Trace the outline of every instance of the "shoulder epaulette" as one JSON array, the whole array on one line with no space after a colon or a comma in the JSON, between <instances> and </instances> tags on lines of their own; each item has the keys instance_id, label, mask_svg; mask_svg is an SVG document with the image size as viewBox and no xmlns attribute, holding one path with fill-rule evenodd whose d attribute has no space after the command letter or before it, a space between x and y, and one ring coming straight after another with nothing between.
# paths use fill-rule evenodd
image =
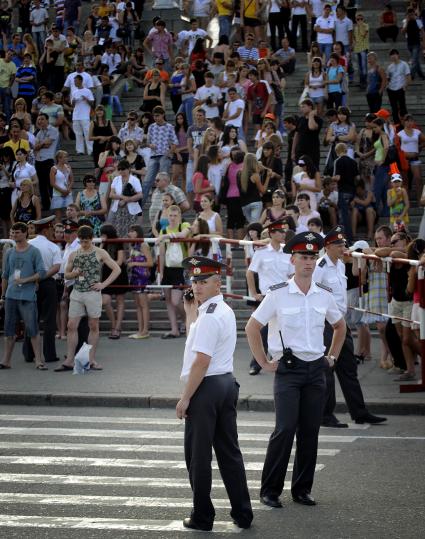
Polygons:
<instances>
[{"instance_id":1,"label":"shoulder epaulette","mask_svg":"<svg viewBox=\"0 0 425 539\"><path fill-rule=\"evenodd\" d=\"M332 293L332 289L331 288L326 286L321 283L315 282L315 284L319 287L328 291L328 292Z\"/></svg>"},{"instance_id":2,"label":"shoulder epaulette","mask_svg":"<svg viewBox=\"0 0 425 539\"><path fill-rule=\"evenodd\" d=\"M216 303L211 303L208 307L207 311L205 312L209 314L214 313L215 309L216 309L217 305Z\"/></svg>"},{"instance_id":3,"label":"shoulder epaulette","mask_svg":"<svg viewBox=\"0 0 425 539\"><path fill-rule=\"evenodd\" d=\"M318 264L319 267L324 267L326 264L326 260L324 257Z\"/></svg>"},{"instance_id":4,"label":"shoulder epaulette","mask_svg":"<svg viewBox=\"0 0 425 539\"><path fill-rule=\"evenodd\" d=\"M271 286L268 290L268 291L272 291L288 286L288 284L287 282L283 282Z\"/></svg>"}]
</instances>

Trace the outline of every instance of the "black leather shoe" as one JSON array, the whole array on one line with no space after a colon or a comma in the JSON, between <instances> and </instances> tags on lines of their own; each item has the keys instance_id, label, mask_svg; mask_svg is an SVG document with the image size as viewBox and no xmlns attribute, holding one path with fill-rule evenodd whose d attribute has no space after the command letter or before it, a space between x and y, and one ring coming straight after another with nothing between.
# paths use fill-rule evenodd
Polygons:
<instances>
[{"instance_id":1,"label":"black leather shoe","mask_svg":"<svg viewBox=\"0 0 425 539\"><path fill-rule=\"evenodd\" d=\"M183 520L183 525L185 528L197 530L206 531L211 531L213 527L212 525L210 526L202 526L193 521L191 517L188 517Z\"/></svg>"},{"instance_id":2,"label":"black leather shoe","mask_svg":"<svg viewBox=\"0 0 425 539\"><path fill-rule=\"evenodd\" d=\"M363 424L367 423L374 424L378 424L386 421L387 419L388 418L376 416L370 413L367 413L359 418L358 417L355 421L356 424Z\"/></svg>"},{"instance_id":3,"label":"black leather shoe","mask_svg":"<svg viewBox=\"0 0 425 539\"><path fill-rule=\"evenodd\" d=\"M308 493L303 493L305 494L292 495L292 498L295 503L299 503L299 504L311 506L316 505L316 502L312 496Z\"/></svg>"},{"instance_id":4,"label":"black leather shoe","mask_svg":"<svg viewBox=\"0 0 425 539\"><path fill-rule=\"evenodd\" d=\"M249 371L249 375L258 375L260 373L261 369L262 368L256 367L251 367Z\"/></svg>"},{"instance_id":5,"label":"black leather shoe","mask_svg":"<svg viewBox=\"0 0 425 539\"><path fill-rule=\"evenodd\" d=\"M265 505L275 508L281 508L282 504L279 498L278 497L270 496L260 496L260 501Z\"/></svg>"},{"instance_id":6,"label":"black leather shoe","mask_svg":"<svg viewBox=\"0 0 425 539\"><path fill-rule=\"evenodd\" d=\"M325 427L334 428L348 428L348 424L339 422L336 417L331 417L327 418L324 418L321 423L321 426Z\"/></svg>"},{"instance_id":7,"label":"black leather shoe","mask_svg":"<svg viewBox=\"0 0 425 539\"><path fill-rule=\"evenodd\" d=\"M251 523L240 521L235 520L237 519L232 519L233 524L242 529L248 529L251 527Z\"/></svg>"}]
</instances>

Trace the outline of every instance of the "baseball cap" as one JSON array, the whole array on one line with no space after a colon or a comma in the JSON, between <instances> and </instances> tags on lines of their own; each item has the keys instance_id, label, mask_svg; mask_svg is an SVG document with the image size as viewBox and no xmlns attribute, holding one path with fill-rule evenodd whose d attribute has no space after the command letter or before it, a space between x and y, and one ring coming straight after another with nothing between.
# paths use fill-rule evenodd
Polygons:
<instances>
[{"instance_id":1,"label":"baseball cap","mask_svg":"<svg viewBox=\"0 0 425 539\"><path fill-rule=\"evenodd\" d=\"M385 109L381 108L383 109L380 109L374 114L378 117L382 119L388 119L390 116L391 115L389 111Z\"/></svg>"}]
</instances>

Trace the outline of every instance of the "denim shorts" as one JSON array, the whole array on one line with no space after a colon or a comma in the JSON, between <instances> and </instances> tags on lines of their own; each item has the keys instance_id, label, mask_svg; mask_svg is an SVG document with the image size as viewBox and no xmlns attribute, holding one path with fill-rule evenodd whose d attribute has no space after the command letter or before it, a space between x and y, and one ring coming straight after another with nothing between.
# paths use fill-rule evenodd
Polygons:
<instances>
[{"instance_id":1,"label":"denim shorts","mask_svg":"<svg viewBox=\"0 0 425 539\"><path fill-rule=\"evenodd\" d=\"M4 332L6 337L12 337L16 335L16 324L22 319L25 326L26 335L33 337L37 336L39 332L38 321L37 303L33 301L10 299L6 298L5 303L5 313Z\"/></svg>"}]
</instances>

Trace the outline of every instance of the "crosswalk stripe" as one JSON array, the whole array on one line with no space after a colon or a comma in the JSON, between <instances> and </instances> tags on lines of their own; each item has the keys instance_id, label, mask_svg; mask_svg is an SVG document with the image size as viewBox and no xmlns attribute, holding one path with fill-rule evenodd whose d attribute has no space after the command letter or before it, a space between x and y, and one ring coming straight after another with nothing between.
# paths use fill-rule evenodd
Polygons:
<instances>
[{"instance_id":1,"label":"crosswalk stripe","mask_svg":"<svg viewBox=\"0 0 425 539\"><path fill-rule=\"evenodd\" d=\"M40 415L12 415L0 414L0 421L17 421L48 422L60 422L65 423L69 422L78 423L120 424L165 425L175 426L181 424L180 420L168 418L129 417L84 416ZM273 429L276 423L271 421L237 420L238 427L256 428L261 427ZM370 424L358 425L350 423L348 428L359 430L365 430L369 428Z\"/></svg>"},{"instance_id":2,"label":"crosswalk stripe","mask_svg":"<svg viewBox=\"0 0 425 539\"><path fill-rule=\"evenodd\" d=\"M18 456L15 455L11 456L0 456L0 464L37 465L75 466L94 467L106 467L141 468L158 469L179 470L186 469L186 465L184 461L170 460L125 459L92 458L90 457L69 457L63 456L59 457L51 456L32 456L24 455ZM245 467L246 471L261 471L263 467L263 462L245 462ZM316 471L320 471L324 468L324 464L316 464ZM211 469L218 470L218 465L214 462ZM293 464L288 464L288 471L292 471Z\"/></svg>"},{"instance_id":3,"label":"crosswalk stripe","mask_svg":"<svg viewBox=\"0 0 425 539\"><path fill-rule=\"evenodd\" d=\"M28 427L0 427L0 434L5 435L47 436L87 437L113 438L154 439L183 439L184 434L182 430L158 431L130 430L89 429L44 428ZM356 440L359 436L343 436L319 435L319 441L337 443L350 443ZM270 434L239 433L238 437L240 441L269 441Z\"/></svg>"},{"instance_id":4,"label":"crosswalk stripe","mask_svg":"<svg viewBox=\"0 0 425 539\"><path fill-rule=\"evenodd\" d=\"M146 507L177 508L191 508L193 504L192 498L177 498L155 497L108 496L86 495L67 495L34 493L6 493L0 492L0 502L12 504L61 505L71 505L76 506L89 504L95 506ZM214 506L218 509L228 509L230 505L229 499L212 499ZM268 510L269 508L257 500L251 500L253 508L259 510Z\"/></svg>"},{"instance_id":5,"label":"crosswalk stripe","mask_svg":"<svg viewBox=\"0 0 425 539\"><path fill-rule=\"evenodd\" d=\"M7 442L0 442L0 449L30 449L42 451L97 451L120 452L149 453L170 453L174 454L179 453L183 454L183 444L179 445L147 445L129 444L125 445L121 444L107 444L51 443L19 442L9 441ZM253 455L265 456L266 448L258 449L248 448L241 446L242 455ZM339 449L318 448L318 456L327 456L332 457L337 455L340 451ZM291 455L296 453L294 448Z\"/></svg>"},{"instance_id":6,"label":"crosswalk stripe","mask_svg":"<svg viewBox=\"0 0 425 539\"><path fill-rule=\"evenodd\" d=\"M24 474L0 473L0 483L33 484L50 484L63 485L67 484L82 485L87 485L108 486L108 485L132 487L136 486L156 488L184 488L190 489L188 478L167 478L157 477L153 478L139 477L103 476L74 475L34 474ZM248 480L247 482L249 489L259 489L261 485L261 481L257 480ZM224 488L223 481L212 479L212 488ZM290 490L291 486L291 481L285 481L284 490Z\"/></svg>"},{"instance_id":7,"label":"crosswalk stripe","mask_svg":"<svg viewBox=\"0 0 425 539\"><path fill-rule=\"evenodd\" d=\"M87 529L110 530L152 531L175 532L181 532L188 533L187 529L183 527L181 520L173 520L169 521L163 520L121 519L92 518L70 517L29 516L17 515L0 515L0 527L4 526L18 528L39 528L62 529ZM241 533L241 529L229 522L214 522L214 532L219 533Z\"/></svg>"}]
</instances>

